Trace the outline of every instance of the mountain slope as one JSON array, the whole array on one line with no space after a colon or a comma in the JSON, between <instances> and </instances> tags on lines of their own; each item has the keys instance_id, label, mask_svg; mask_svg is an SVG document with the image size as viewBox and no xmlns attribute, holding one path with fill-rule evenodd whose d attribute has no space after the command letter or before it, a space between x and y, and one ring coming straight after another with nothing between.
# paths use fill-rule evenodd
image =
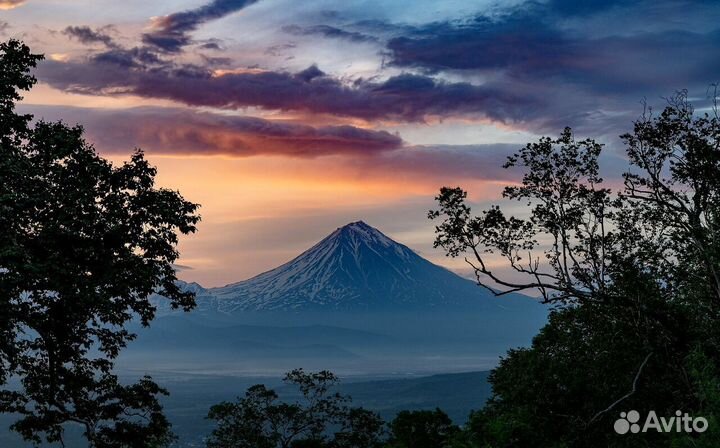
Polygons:
<instances>
[{"instance_id":1,"label":"mountain slope","mask_svg":"<svg viewBox=\"0 0 720 448\"><path fill-rule=\"evenodd\" d=\"M149 328L137 329L138 336L125 355L125 368L141 368L150 364L176 371L280 372L301 366L310 369L324 369L355 374L420 373L490 369L508 348L527 345L548 318L546 308L528 297L515 294L497 297L474 283L428 261L364 223L356 222L337 229L317 244L286 264L247 280L218 288L204 288L196 284L182 284L196 293L197 309L187 314L169 309L167 300L156 297L159 318Z\"/></svg>"},{"instance_id":2,"label":"mountain slope","mask_svg":"<svg viewBox=\"0 0 720 448\"><path fill-rule=\"evenodd\" d=\"M496 298L472 282L426 260L407 247L392 240L373 227L359 221L337 229L313 247L287 263L250 279L218 288L204 289L195 284L189 285L197 293L199 308L206 311L213 310L225 314L233 314L240 311L291 311L311 310L334 311L412 311L511 308L533 306L530 299L517 295L504 298Z\"/></svg>"}]
</instances>

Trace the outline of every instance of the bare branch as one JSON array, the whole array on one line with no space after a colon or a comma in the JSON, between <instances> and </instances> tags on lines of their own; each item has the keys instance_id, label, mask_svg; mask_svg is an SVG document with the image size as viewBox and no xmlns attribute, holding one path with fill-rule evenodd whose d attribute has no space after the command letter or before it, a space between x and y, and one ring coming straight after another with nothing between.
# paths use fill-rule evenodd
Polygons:
<instances>
[{"instance_id":1,"label":"bare branch","mask_svg":"<svg viewBox=\"0 0 720 448\"><path fill-rule=\"evenodd\" d=\"M603 415L611 410L617 405L634 394L637 389L637 384L644 368L647 363L652 355L651 351L645 358L641 364L634 378L631 391L621 397L614 402L603 410L595 414L592 419L588 422L588 426L589 425L596 421Z\"/></svg>"}]
</instances>

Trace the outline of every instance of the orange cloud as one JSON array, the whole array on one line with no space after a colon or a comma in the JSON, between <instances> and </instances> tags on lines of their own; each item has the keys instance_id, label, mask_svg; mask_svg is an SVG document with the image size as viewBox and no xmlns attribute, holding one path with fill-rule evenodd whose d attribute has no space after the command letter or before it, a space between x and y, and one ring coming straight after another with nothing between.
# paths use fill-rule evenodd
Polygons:
<instances>
[{"instance_id":1,"label":"orange cloud","mask_svg":"<svg viewBox=\"0 0 720 448\"><path fill-rule=\"evenodd\" d=\"M152 153L201 156L220 155L244 157L268 154L298 157L314 157L332 154L368 154L395 150L403 146L403 141L399 136L388 132L345 125L313 126L301 123L244 116L205 113L173 108L149 108L103 109L54 106L27 106L38 117L82 123L86 129L88 137L100 151L107 153L127 152L128 148L138 146Z\"/></svg>"},{"instance_id":2,"label":"orange cloud","mask_svg":"<svg viewBox=\"0 0 720 448\"><path fill-rule=\"evenodd\" d=\"M7 10L15 8L20 6L27 2L25 1L27 0L0 0L0 10Z\"/></svg>"},{"instance_id":3,"label":"orange cloud","mask_svg":"<svg viewBox=\"0 0 720 448\"><path fill-rule=\"evenodd\" d=\"M433 233L432 223L426 219L427 210L434 206L434 197L442 184L461 185L470 190L473 201L496 200L505 182L438 172L431 176L429 170L419 171L409 167L402 170L390 164L382 165L358 164L358 157L335 156L313 159L261 156L249 158L154 156L148 158L158 169L159 185L179 190L187 199L202 204L201 213L203 218L198 233L183 238L180 247L182 257L179 263L193 267L181 273L183 279L211 286L218 286L246 278L285 262L319 240L336 227L362 218L400 241L407 243L434 261L448 263L443 255L432 250ZM113 156L112 160L118 163L127 157Z\"/></svg>"}]
</instances>

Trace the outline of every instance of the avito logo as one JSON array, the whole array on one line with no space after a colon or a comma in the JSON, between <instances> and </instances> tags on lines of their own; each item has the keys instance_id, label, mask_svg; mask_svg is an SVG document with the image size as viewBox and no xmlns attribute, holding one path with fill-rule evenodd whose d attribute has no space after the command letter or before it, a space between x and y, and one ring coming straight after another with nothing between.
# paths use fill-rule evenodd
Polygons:
<instances>
[{"instance_id":1,"label":"avito logo","mask_svg":"<svg viewBox=\"0 0 720 448\"><path fill-rule=\"evenodd\" d=\"M679 410L675 412L675 416L667 418L665 417L658 417L656 411L650 411L641 427L640 423L641 417L639 412L635 410L627 412L620 412L620 418L614 422L614 430L619 434L635 433L652 431L663 432L694 432L701 433L706 431L708 427L708 421L703 417L693 417Z\"/></svg>"}]
</instances>

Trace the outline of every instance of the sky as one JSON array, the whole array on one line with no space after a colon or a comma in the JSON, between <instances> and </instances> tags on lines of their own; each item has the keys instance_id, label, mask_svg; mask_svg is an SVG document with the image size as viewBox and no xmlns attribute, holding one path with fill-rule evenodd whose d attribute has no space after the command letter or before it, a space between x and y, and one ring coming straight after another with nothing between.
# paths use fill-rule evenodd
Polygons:
<instances>
[{"instance_id":1,"label":"sky","mask_svg":"<svg viewBox=\"0 0 720 448\"><path fill-rule=\"evenodd\" d=\"M615 0L484 1L378 0L142 0L0 0L0 39L18 38L46 57L35 72L40 83L26 95L19 109L42 119L84 124L88 139L104 157L121 163L139 146L158 169L158 184L178 190L189 200L202 204L199 232L180 240L179 278L215 287L254 276L293 258L339 226L361 219L435 262L467 274L463 261L449 259L433 247L433 224L426 217L440 186L463 186L476 210L497 202L504 185L518 181L521 172L501 169L507 155L543 135L557 135L569 125L579 138L592 137L606 144L603 166L612 185L626 165L618 135L630 130L646 104L657 109L677 90L686 89L699 110L708 106L708 93L720 76L720 2L680 0L619 1Z\"/></svg>"}]
</instances>

